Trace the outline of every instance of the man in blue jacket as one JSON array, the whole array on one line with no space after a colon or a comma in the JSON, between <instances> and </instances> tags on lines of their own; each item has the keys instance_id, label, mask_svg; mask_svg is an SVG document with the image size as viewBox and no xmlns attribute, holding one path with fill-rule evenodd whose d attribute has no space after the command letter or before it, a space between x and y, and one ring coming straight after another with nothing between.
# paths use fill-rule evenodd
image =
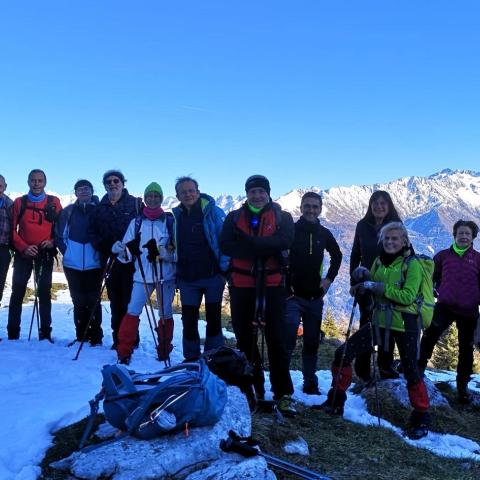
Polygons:
<instances>
[{"instance_id":1,"label":"man in blue jacket","mask_svg":"<svg viewBox=\"0 0 480 480\"><path fill-rule=\"evenodd\" d=\"M205 351L216 348L223 345L223 337L221 327L221 307L225 282L224 274L228 267L229 258L221 255L219 247L219 239L225 215L224 211L216 206L213 198L199 191L197 181L190 177L181 177L176 180L175 189L180 205L173 209L173 213L176 219L174 241L177 253L177 280L180 291L182 308L183 336L183 354L186 359L194 359L200 355L200 339L198 329L199 308L204 295L207 327L206 332Z\"/></svg>"},{"instance_id":2,"label":"man in blue jacket","mask_svg":"<svg viewBox=\"0 0 480 480\"><path fill-rule=\"evenodd\" d=\"M101 305L98 300L100 295L102 279L102 272L99 252L92 246L88 234L89 219L94 215L99 202L98 197L93 196L93 185L87 179L82 179L75 182L74 189L77 200L72 204L63 209L56 225L56 243L63 256L63 265L73 303L73 314L77 341L87 340L93 346L102 344L103 332L101 327L102 317Z\"/></svg>"}]
</instances>

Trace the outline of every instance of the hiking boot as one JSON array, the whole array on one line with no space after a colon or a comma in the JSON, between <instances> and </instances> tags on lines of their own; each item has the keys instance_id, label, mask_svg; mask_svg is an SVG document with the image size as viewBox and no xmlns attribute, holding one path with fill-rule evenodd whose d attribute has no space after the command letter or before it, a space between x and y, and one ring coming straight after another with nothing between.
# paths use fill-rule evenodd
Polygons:
<instances>
[{"instance_id":1,"label":"hiking boot","mask_svg":"<svg viewBox=\"0 0 480 480\"><path fill-rule=\"evenodd\" d=\"M382 380L393 379L398 379L399 377L399 373L391 367L385 368L379 367L379 373L380 377Z\"/></svg>"},{"instance_id":2,"label":"hiking boot","mask_svg":"<svg viewBox=\"0 0 480 480\"><path fill-rule=\"evenodd\" d=\"M54 343L54 342L51 337L51 335L50 333L46 333L40 332L39 335L39 341L41 341L46 340L52 344Z\"/></svg>"},{"instance_id":3,"label":"hiking boot","mask_svg":"<svg viewBox=\"0 0 480 480\"><path fill-rule=\"evenodd\" d=\"M291 396L289 395L284 395L277 402L276 401L278 410L284 415L288 417L294 417L297 413L297 411L295 407L295 403Z\"/></svg>"},{"instance_id":4,"label":"hiking boot","mask_svg":"<svg viewBox=\"0 0 480 480\"><path fill-rule=\"evenodd\" d=\"M91 340L90 342L90 346L92 347L101 346L103 345L103 341L101 340Z\"/></svg>"},{"instance_id":5,"label":"hiking boot","mask_svg":"<svg viewBox=\"0 0 480 480\"><path fill-rule=\"evenodd\" d=\"M471 403L472 402L472 398L471 393L468 389L468 383L467 381L457 380L457 394L458 402L461 404L467 405Z\"/></svg>"},{"instance_id":6,"label":"hiking boot","mask_svg":"<svg viewBox=\"0 0 480 480\"><path fill-rule=\"evenodd\" d=\"M346 392L342 390L337 390L336 393L332 387L327 394L327 399L324 403L319 406L314 406L311 408L322 410L326 413L332 415L339 416L343 416L344 412L344 405L346 401L347 397Z\"/></svg>"},{"instance_id":7,"label":"hiking boot","mask_svg":"<svg viewBox=\"0 0 480 480\"><path fill-rule=\"evenodd\" d=\"M407 437L412 440L418 440L427 436L429 430L427 425L423 424L415 427L411 425L409 425L403 432L403 434Z\"/></svg>"},{"instance_id":8,"label":"hiking boot","mask_svg":"<svg viewBox=\"0 0 480 480\"><path fill-rule=\"evenodd\" d=\"M319 385L311 384L304 385L306 384L304 384L302 389L303 393L307 394L308 395L319 395L321 394L319 389L318 386Z\"/></svg>"},{"instance_id":9,"label":"hiking boot","mask_svg":"<svg viewBox=\"0 0 480 480\"><path fill-rule=\"evenodd\" d=\"M128 355L118 358L118 362L117 363L124 365L129 365L131 360L131 355Z\"/></svg>"},{"instance_id":10,"label":"hiking boot","mask_svg":"<svg viewBox=\"0 0 480 480\"><path fill-rule=\"evenodd\" d=\"M429 430L430 420L430 416L428 412L421 412L414 409L411 414L408 426L404 429L403 434L410 439L414 440L418 440L427 436Z\"/></svg>"}]
</instances>

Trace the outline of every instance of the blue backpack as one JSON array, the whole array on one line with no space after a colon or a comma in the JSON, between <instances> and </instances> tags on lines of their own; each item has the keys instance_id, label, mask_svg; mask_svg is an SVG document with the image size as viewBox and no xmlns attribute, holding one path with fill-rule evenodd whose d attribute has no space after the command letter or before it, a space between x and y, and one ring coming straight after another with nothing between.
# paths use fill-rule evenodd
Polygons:
<instances>
[{"instance_id":1,"label":"blue backpack","mask_svg":"<svg viewBox=\"0 0 480 480\"><path fill-rule=\"evenodd\" d=\"M220 418L227 401L227 391L226 384L211 372L204 361L180 364L152 374L144 374L136 373L119 364L104 366L102 370L104 397L103 409L107 422L130 435L143 439L150 439L175 430L187 429L191 426L202 426L215 424Z\"/></svg>"}]
</instances>

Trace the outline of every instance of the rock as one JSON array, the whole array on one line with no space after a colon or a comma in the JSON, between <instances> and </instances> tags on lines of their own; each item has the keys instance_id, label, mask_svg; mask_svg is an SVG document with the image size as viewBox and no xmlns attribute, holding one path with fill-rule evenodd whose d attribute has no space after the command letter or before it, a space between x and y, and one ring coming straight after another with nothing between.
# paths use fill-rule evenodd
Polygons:
<instances>
[{"instance_id":1,"label":"rock","mask_svg":"<svg viewBox=\"0 0 480 480\"><path fill-rule=\"evenodd\" d=\"M199 470L187 476L184 480L237 480L241 479L268 480L275 480L276 476L269 468L264 458L259 456L245 459L240 456L235 454L230 457L239 457L235 460L227 459L222 459L215 462L205 469Z\"/></svg>"},{"instance_id":2,"label":"rock","mask_svg":"<svg viewBox=\"0 0 480 480\"><path fill-rule=\"evenodd\" d=\"M53 463L52 468L66 470L79 479L95 479L103 476L118 480L127 480L160 479L181 473L183 477L189 472L197 471L201 466L216 463L219 470L227 474L232 467L221 467L232 462L232 455L224 454L219 448L220 440L228 437L229 430L233 430L242 436L249 436L251 432L251 416L245 396L235 387L228 387L228 400L223 415L217 424L208 427L192 428L188 437L182 432L145 441L129 437L102 446L89 452L76 452L66 459ZM266 469L259 462L256 467L259 472ZM220 480L235 477L219 476ZM255 478L276 478L261 476ZM254 477L240 477L235 478L252 478Z\"/></svg>"},{"instance_id":3,"label":"rock","mask_svg":"<svg viewBox=\"0 0 480 480\"><path fill-rule=\"evenodd\" d=\"M377 382L377 387L379 394L392 397L398 401L403 407L410 409L411 407L405 380L402 377L398 379L384 380ZM432 381L425 377L424 380L428 393L431 407L438 407L448 409L452 409L448 402L438 389L437 389ZM371 395L373 388L362 391L362 396Z\"/></svg>"},{"instance_id":4,"label":"rock","mask_svg":"<svg viewBox=\"0 0 480 480\"><path fill-rule=\"evenodd\" d=\"M291 440L287 441L283 448L286 453L291 454L297 454L307 456L309 455L309 448L307 442L301 437L299 437L295 440Z\"/></svg>"}]
</instances>

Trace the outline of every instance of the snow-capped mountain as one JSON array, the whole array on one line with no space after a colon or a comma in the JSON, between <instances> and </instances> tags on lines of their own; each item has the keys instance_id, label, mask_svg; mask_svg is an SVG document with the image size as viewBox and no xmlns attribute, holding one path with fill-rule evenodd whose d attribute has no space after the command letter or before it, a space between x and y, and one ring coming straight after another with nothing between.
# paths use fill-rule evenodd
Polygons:
<instances>
[{"instance_id":1,"label":"snow-capped mountain","mask_svg":"<svg viewBox=\"0 0 480 480\"><path fill-rule=\"evenodd\" d=\"M324 191L314 187L310 188L323 196L323 206L321 222L332 231L339 244L344 256L339 276L331 287L327 304L336 314L345 313L352 307L348 294L349 283L348 272L349 258L356 224L365 214L371 194L376 190L384 190L389 192L400 215L409 230L411 240L417 253L424 253L431 256L438 251L449 246L452 241L452 226L459 219L473 220L480 225L480 173L469 171L453 171L448 169L427 177L404 177L387 183L345 187L334 187ZM301 197L307 190L295 189L279 198L278 202L296 218L300 215L299 208ZM478 239L475 247L480 247Z\"/></svg>"}]
</instances>

